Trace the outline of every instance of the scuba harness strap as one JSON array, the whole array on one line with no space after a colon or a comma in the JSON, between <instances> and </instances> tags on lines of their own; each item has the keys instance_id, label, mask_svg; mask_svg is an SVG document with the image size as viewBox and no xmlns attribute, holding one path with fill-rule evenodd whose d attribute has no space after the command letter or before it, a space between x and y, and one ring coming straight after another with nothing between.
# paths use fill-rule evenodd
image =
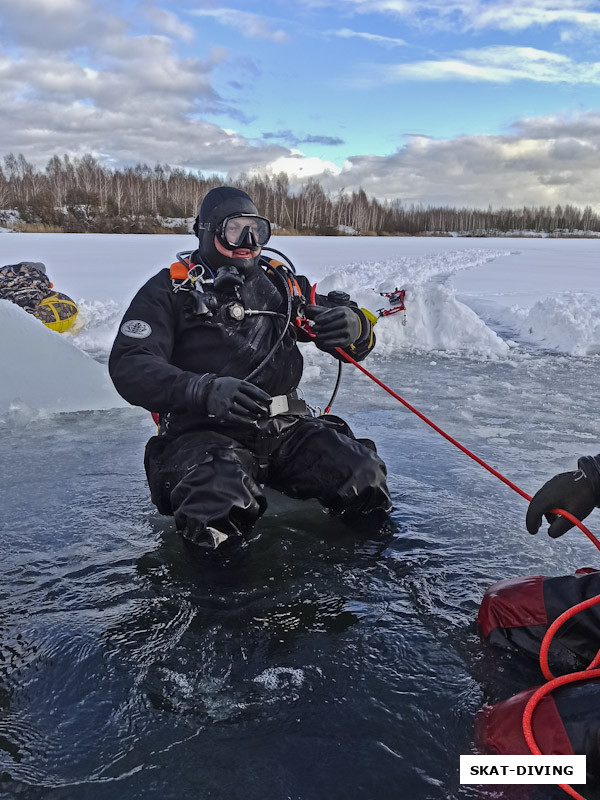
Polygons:
<instances>
[{"instance_id":1,"label":"scuba harness strap","mask_svg":"<svg viewBox=\"0 0 600 800\"><path fill-rule=\"evenodd\" d=\"M303 314L305 302L292 265L289 266L275 259L261 259L261 266L274 285L279 284L279 291L286 303L287 309L285 313L278 311L246 309L241 301L231 302L231 295L224 302L219 300L218 293L204 293L204 284L214 287L215 277L210 269L203 264L195 264L191 262L192 251L177 252L177 260L171 264L169 269L173 292L197 292L199 303L210 318L217 304L228 309L230 318L234 321L241 322L246 315L262 315L280 317L283 321L282 328L275 342L267 354L244 380L251 381L260 372L273 356L281 344L290 326L294 309ZM279 396L273 399L271 412L271 416L287 413L302 415L309 413L307 404L294 393L288 396ZM159 429L159 433L166 430L169 414L160 414L152 412L152 416ZM203 293L210 301L210 309L201 300ZM207 271L211 277L206 276Z\"/></svg>"},{"instance_id":2,"label":"scuba harness strap","mask_svg":"<svg viewBox=\"0 0 600 800\"><path fill-rule=\"evenodd\" d=\"M261 362L245 379L251 381L271 359L283 340L290 326L302 332L310 338L314 338L310 322L305 313L307 301L297 280L294 265L284 253L265 246L264 250L270 250L282 256L286 263L274 258L262 257L260 261L261 267L274 284L278 284L287 306L287 312L245 309L240 303L241 314L233 318L241 322L245 315L270 315L284 318L285 323L271 350ZM177 260L170 265L170 276L173 292L199 292L202 296L204 285L214 286L215 276L205 264L192 264L191 257L194 251L177 252ZM271 415L290 413L306 413L299 406L307 407L303 400L291 395L274 398ZM378 318L366 309L360 309L369 326L369 347L372 343L374 325ZM159 428L159 432L164 431L168 418L168 414L152 413L153 419ZM328 415L340 384L342 361L339 361L338 375L334 391L325 410ZM316 282L311 288L308 302L312 305L316 305ZM350 351L354 350L354 345L350 345Z\"/></svg>"},{"instance_id":3,"label":"scuba harness strap","mask_svg":"<svg viewBox=\"0 0 600 800\"><path fill-rule=\"evenodd\" d=\"M192 264L190 259L193 251L182 251L177 253L177 260L170 265L170 275L173 292L194 290L198 281L202 284L214 281L214 277L209 269L203 264ZM212 278L205 278L206 272L210 272Z\"/></svg>"},{"instance_id":4,"label":"scuba harness strap","mask_svg":"<svg viewBox=\"0 0 600 800\"><path fill-rule=\"evenodd\" d=\"M282 262L276 259L269 259L268 262L267 273L274 273L274 270L282 268L286 275L287 284L292 295L293 296L301 296L302 294L300 287L294 273Z\"/></svg>"}]
</instances>

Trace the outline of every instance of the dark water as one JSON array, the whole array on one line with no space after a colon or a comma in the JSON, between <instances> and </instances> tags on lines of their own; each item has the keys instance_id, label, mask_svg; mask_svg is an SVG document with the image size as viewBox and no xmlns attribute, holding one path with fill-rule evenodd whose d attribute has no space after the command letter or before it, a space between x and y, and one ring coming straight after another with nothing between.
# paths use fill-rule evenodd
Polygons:
<instances>
[{"instance_id":1,"label":"dark water","mask_svg":"<svg viewBox=\"0 0 600 800\"><path fill-rule=\"evenodd\" d=\"M502 577L535 573L558 574L595 561L594 552L576 539L553 542L523 533L524 502L369 385L349 382L339 404L358 434L374 437L389 467L397 530L385 536L349 531L312 503L299 504L273 494L269 510L244 549L227 560L206 560L189 551L175 534L170 520L156 515L149 501L141 463L143 444L153 430L145 415L133 410L70 414L45 418L14 414L0 426L2 523L0 529L0 797L30 800L131 800L135 798L287 800L387 798L461 799L496 797L535 800L567 797L554 787L481 790L458 785L459 754L473 752L473 720L479 707L541 682L535 664L488 649L481 642L474 619L485 587ZM441 361L434 373L426 359L378 365L387 381L408 385L410 398L500 467L535 488L567 441L576 450L575 434L594 440L583 409L548 443L543 431L556 429L555 409L541 410L553 369L555 387L577 374L568 362L554 361L537 373L532 367Z\"/></svg>"}]
</instances>

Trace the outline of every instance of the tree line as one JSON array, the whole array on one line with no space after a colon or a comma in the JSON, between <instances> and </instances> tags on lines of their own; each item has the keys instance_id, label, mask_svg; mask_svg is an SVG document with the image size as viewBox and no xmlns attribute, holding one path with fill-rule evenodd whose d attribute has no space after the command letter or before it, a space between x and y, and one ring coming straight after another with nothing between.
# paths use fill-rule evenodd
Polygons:
<instances>
[{"instance_id":1,"label":"tree line","mask_svg":"<svg viewBox=\"0 0 600 800\"><path fill-rule=\"evenodd\" d=\"M24 156L11 154L5 156L0 167L0 223L13 221L16 229L77 232L123 233L190 232L190 220L197 215L204 194L224 182L220 177L160 164L151 167L145 164L116 168L107 167L91 155L74 158L53 156L43 170L28 162ZM530 231L559 235L575 231L600 232L600 215L589 206L582 208L572 205L492 209L456 208L404 203L400 200L382 202L368 197L364 190L327 193L316 178L307 179L298 190L292 192L288 176L283 172L277 175L240 176L227 182L245 191L252 197L260 212L269 218L278 232L331 235L350 233L381 235L416 235L454 232L469 235Z\"/></svg>"}]
</instances>

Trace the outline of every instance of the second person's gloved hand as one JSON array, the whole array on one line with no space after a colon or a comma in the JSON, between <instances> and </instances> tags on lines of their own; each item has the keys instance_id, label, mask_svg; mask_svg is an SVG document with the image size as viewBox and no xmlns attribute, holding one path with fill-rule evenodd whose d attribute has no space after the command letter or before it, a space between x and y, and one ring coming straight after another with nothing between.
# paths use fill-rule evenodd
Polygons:
<instances>
[{"instance_id":1,"label":"second person's gloved hand","mask_svg":"<svg viewBox=\"0 0 600 800\"><path fill-rule=\"evenodd\" d=\"M548 531L550 537L557 538L573 527L573 523L564 517L550 512L553 508L564 509L580 520L585 519L595 507L598 501L594 487L582 469L575 471L558 474L545 483L532 499L526 515L526 528L532 534L537 533L544 515L550 524Z\"/></svg>"},{"instance_id":2,"label":"second person's gloved hand","mask_svg":"<svg viewBox=\"0 0 600 800\"><path fill-rule=\"evenodd\" d=\"M361 323L357 314L348 307L340 306L331 308L309 304L306 308L306 316L313 321L313 331L315 335L315 341L318 346L331 349L337 347L344 348L354 343L359 337L361 333Z\"/></svg>"},{"instance_id":3,"label":"second person's gloved hand","mask_svg":"<svg viewBox=\"0 0 600 800\"><path fill-rule=\"evenodd\" d=\"M217 377L213 375L201 375L195 380L190 381L186 390L186 404L189 409L198 411L226 422L243 423L255 423L259 418L268 416L271 399L270 395L246 380L232 377Z\"/></svg>"}]
</instances>

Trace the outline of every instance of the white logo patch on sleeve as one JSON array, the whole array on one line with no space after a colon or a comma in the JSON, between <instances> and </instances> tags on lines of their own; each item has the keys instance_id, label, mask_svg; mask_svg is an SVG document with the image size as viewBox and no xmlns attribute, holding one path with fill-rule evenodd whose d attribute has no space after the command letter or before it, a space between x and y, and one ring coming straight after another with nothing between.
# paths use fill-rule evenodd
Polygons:
<instances>
[{"instance_id":1,"label":"white logo patch on sleeve","mask_svg":"<svg viewBox=\"0 0 600 800\"><path fill-rule=\"evenodd\" d=\"M152 328L147 322L140 320L129 320L121 326L120 331L126 336L133 338L140 338L138 339L147 338L152 332Z\"/></svg>"}]
</instances>

